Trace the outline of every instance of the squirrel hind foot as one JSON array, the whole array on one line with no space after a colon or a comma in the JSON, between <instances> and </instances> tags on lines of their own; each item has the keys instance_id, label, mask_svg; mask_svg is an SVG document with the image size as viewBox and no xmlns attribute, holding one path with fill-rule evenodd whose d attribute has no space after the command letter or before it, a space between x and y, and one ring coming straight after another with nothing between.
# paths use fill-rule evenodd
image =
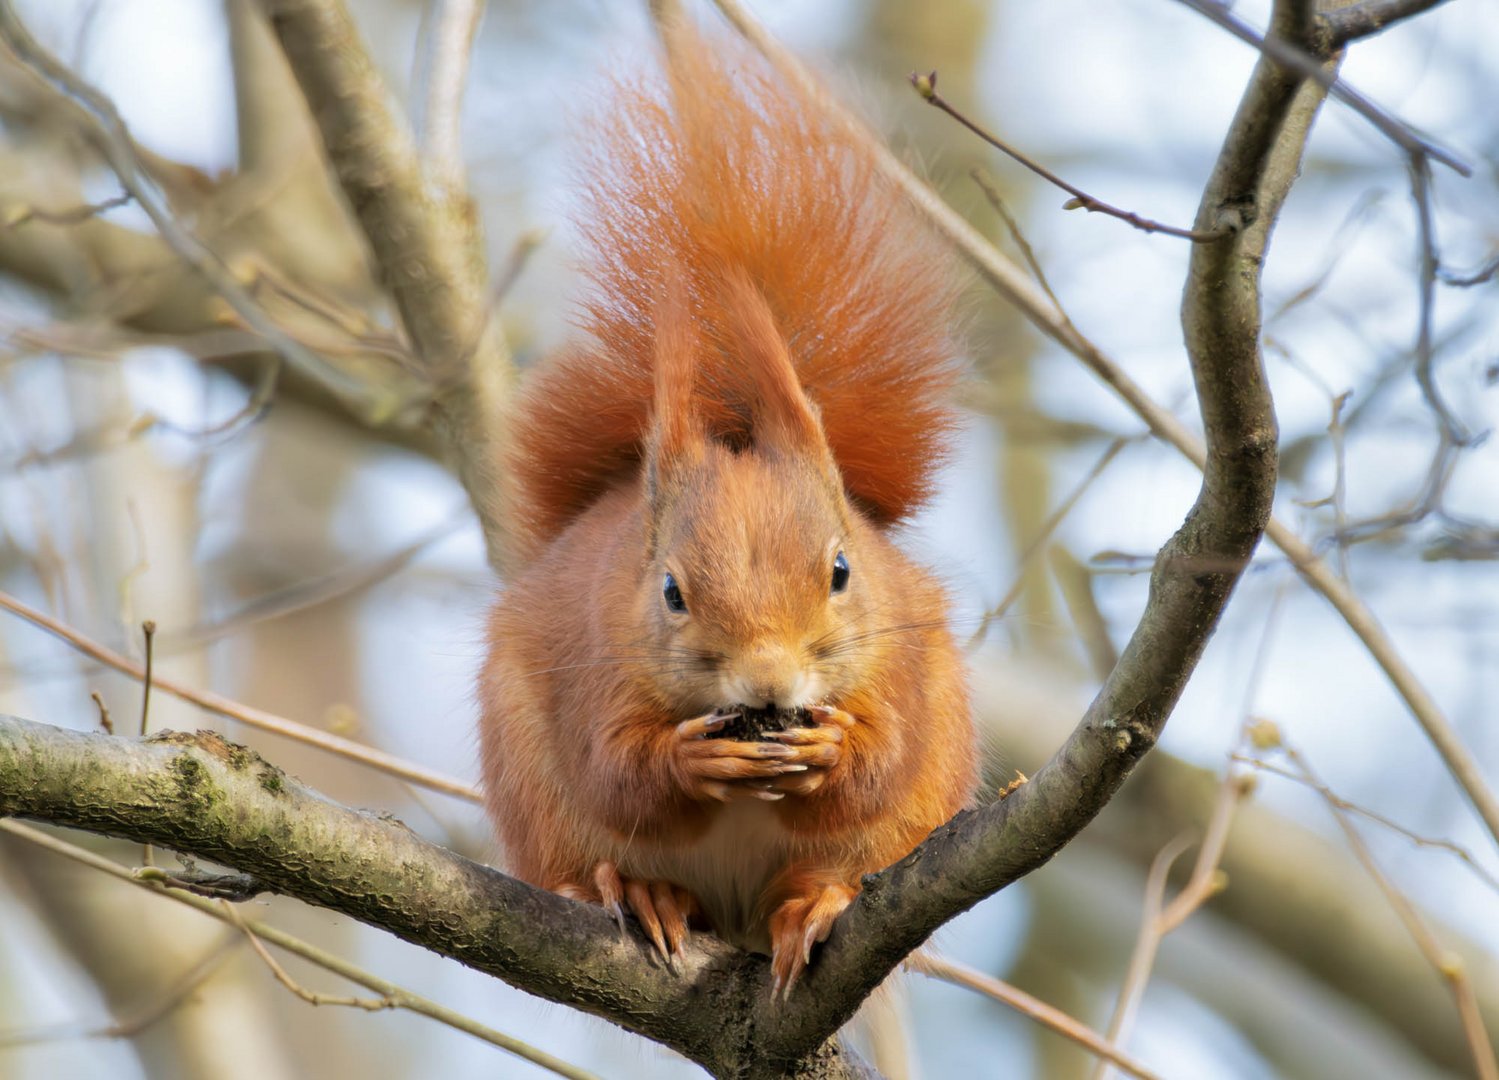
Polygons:
<instances>
[{"instance_id":1,"label":"squirrel hind foot","mask_svg":"<svg viewBox=\"0 0 1499 1080\"><path fill-rule=\"evenodd\" d=\"M603 859L594 867L593 878L599 903L614 915L623 936L625 932L624 912L626 907L644 929L656 952L669 969L676 971L690 936L689 924L691 919L699 914L700 906L695 896L686 889L663 880L645 880L626 877L620 874L616 863Z\"/></svg>"},{"instance_id":2,"label":"squirrel hind foot","mask_svg":"<svg viewBox=\"0 0 1499 1080\"><path fill-rule=\"evenodd\" d=\"M770 920L773 980L771 992L772 1000L786 1001L810 961L813 947L827 939L835 922L858 894L858 889L842 885L815 886L809 893L788 899L777 908Z\"/></svg>"}]
</instances>

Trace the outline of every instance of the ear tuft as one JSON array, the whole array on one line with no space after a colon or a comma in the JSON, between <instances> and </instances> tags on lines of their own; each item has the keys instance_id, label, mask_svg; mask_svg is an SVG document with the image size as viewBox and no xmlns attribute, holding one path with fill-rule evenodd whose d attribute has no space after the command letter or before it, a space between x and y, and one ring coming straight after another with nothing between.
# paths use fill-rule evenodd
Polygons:
<instances>
[{"instance_id":1,"label":"ear tuft","mask_svg":"<svg viewBox=\"0 0 1499 1080\"><path fill-rule=\"evenodd\" d=\"M700 336L692 314L685 284L680 276L671 276L664 284L656 300L653 411L648 447L647 477L652 503L656 502L661 483L683 467L701 459L706 437L697 399L697 376Z\"/></svg>"},{"instance_id":2,"label":"ear tuft","mask_svg":"<svg viewBox=\"0 0 1499 1080\"><path fill-rule=\"evenodd\" d=\"M727 273L724 284L724 301L730 334L729 350L742 358L756 396L751 411L754 443L788 453L826 456L829 452L816 409L801 387L786 340L780 333L765 297L741 269Z\"/></svg>"}]
</instances>

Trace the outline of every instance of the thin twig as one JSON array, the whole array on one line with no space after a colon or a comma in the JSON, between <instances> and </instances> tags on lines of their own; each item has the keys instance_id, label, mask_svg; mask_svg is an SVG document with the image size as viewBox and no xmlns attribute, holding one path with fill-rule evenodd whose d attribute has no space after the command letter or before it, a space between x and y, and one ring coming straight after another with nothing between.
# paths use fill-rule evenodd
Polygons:
<instances>
[{"instance_id":1,"label":"thin twig","mask_svg":"<svg viewBox=\"0 0 1499 1080\"><path fill-rule=\"evenodd\" d=\"M144 641L144 668L142 681L142 698L140 711L139 734L143 739L148 733L150 700L153 681L154 643L156 624L154 620L145 620L141 625ZM142 857L144 866L153 867L155 862L153 845L148 842L142 845Z\"/></svg>"},{"instance_id":2,"label":"thin twig","mask_svg":"<svg viewBox=\"0 0 1499 1080\"><path fill-rule=\"evenodd\" d=\"M1234 227L1226 225L1210 230L1187 229L1164 224L1121 209L1092 196L1066 181L988 132L950 104L936 91L937 71L925 73L911 73L908 80L924 100L946 113L986 142L1053 185L1073 196L1062 208L1070 210L1079 208L1112 216L1148 233L1161 233L1199 243L1211 242L1233 233Z\"/></svg>"},{"instance_id":3,"label":"thin twig","mask_svg":"<svg viewBox=\"0 0 1499 1080\"><path fill-rule=\"evenodd\" d=\"M1055 544L1049 548L1048 557L1051 570L1088 659L1093 676L1101 683L1117 663L1119 654L1110 636L1108 624L1099 607L1093 588L1094 573L1063 545Z\"/></svg>"},{"instance_id":4,"label":"thin twig","mask_svg":"<svg viewBox=\"0 0 1499 1080\"><path fill-rule=\"evenodd\" d=\"M1113 1063L1126 1072L1143 1080L1156 1080L1158 1074L1107 1042L1101 1035L1063 1011L1003 981L961 963L920 950L908 957L904 964L906 969L980 993L1012 1009L1078 1045L1099 1058Z\"/></svg>"},{"instance_id":5,"label":"thin twig","mask_svg":"<svg viewBox=\"0 0 1499 1080\"><path fill-rule=\"evenodd\" d=\"M290 976L262 944L256 930L243 919L235 907L226 899L219 899L219 903L227 921L243 932L253 950L268 968L279 983L302 1000L314 1006L328 1005L354 1007L373 1012L380 1011L397 1007L396 999L388 995L377 998L364 998L350 995L344 996L314 992L304 987Z\"/></svg>"},{"instance_id":6,"label":"thin twig","mask_svg":"<svg viewBox=\"0 0 1499 1080\"><path fill-rule=\"evenodd\" d=\"M1109 1028L1110 1042L1117 1046L1127 1037L1162 940L1226 887L1226 877L1220 869L1237 807L1253 791L1252 777L1238 773L1230 762L1220 783L1198 856L1187 882L1167 906L1164 902L1164 892L1171 865L1181 852L1174 849L1182 838L1177 838L1159 852L1147 876L1143 920ZM1273 595L1245 684L1237 742L1241 746L1251 741L1254 702L1267 670L1274 636L1280 624L1285 588L1283 584ZM1108 1068L1101 1063L1094 1080L1106 1080Z\"/></svg>"},{"instance_id":7,"label":"thin twig","mask_svg":"<svg viewBox=\"0 0 1499 1080\"><path fill-rule=\"evenodd\" d=\"M1447 950L1424 922L1416 908L1382 871L1344 809L1329 799L1328 804L1352 851L1378 885L1425 957L1446 982L1454 996L1462 1026L1480 1080L1499 1080L1499 1064L1484 1026L1472 985L1461 957ZM1284 751L1288 759L1316 790L1327 789L1299 751L1286 745Z\"/></svg>"},{"instance_id":8,"label":"thin twig","mask_svg":"<svg viewBox=\"0 0 1499 1080\"><path fill-rule=\"evenodd\" d=\"M1175 860L1193 844L1193 837L1183 834L1175 838L1158 852L1147 874L1139 932L1127 966L1126 973L1106 1037L1111 1045L1120 1046L1126 1037L1150 974L1163 932L1161 915L1167 879ZM1106 1080L1110 1070L1107 1062L1100 1062L1093 1075L1094 1080Z\"/></svg>"},{"instance_id":9,"label":"thin twig","mask_svg":"<svg viewBox=\"0 0 1499 1080\"><path fill-rule=\"evenodd\" d=\"M590 1073L355 966L341 958L270 926L261 925L255 929L259 938L350 981L391 999L397 1007L423 1015L471 1035L562 1076L578 1080L600 1080ZM61 855L195 909L226 923L232 922L217 902L134 879L130 871L101 856L14 820L0 819L0 830L13 834Z\"/></svg>"},{"instance_id":10,"label":"thin twig","mask_svg":"<svg viewBox=\"0 0 1499 1080\"><path fill-rule=\"evenodd\" d=\"M239 873L216 873L197 870L188 856L178 856L189 868L173 871L149 865L135 869L134 876L137 880L153 882L213 899L241 902L247 901L272 890L270 885L251 875Z\"/></svg>"},{"instance_id":11,"label":"thin twig","mask_svg":"<svg viewBox=\"0 0 1499 1080\"><path fill-rule=\"evenodd\" d=\"M99 724L106 734L114 735L114 728L110 713L99 691L92 691L90 695L97 707L99 714Z\"/></svg>"},{"instance_id":12,"label":"thin twig","mask_svg":"<svg viewBox=\"0 0 1499 1080\"><path fill-rule=\"evenodd\" d=\"M78 1023L59 1024L0 1033L0 1048L12 1048L65 1040L134 1038L179 1008L205 982L211 977L239 944L239 936L231 933L154 1000L128 1017L102 1026L90 1026Z\"/></svg>"},{"instance_id":13,"label":"thin twig","mask_svg":"<svg viewBox=\"0 0 1499 1080\"><path fill-rule=\"evenodd\" d=\"M1262 35L1234 15L1227 5L1219 0L1177 0L1254 47L1294 74L1316 81L1335 97L1368 121L1387 138L1411 156L1426 156L1443 164L1465 177L1473 176L1472 167L1456 154L1419 135L1408 125L1394 117L1336 75L1325 70L1320 62L1286 41Z\"/></svg>"},{"instance_id":14,"label":"thin twig","mask_svg":"<svg viewBox=\"0 0 1499 1080\"><path fill-rule=\"evenodd\" d=\"M505 263L496 277L489 294L488 307L491 319L521 275L530 258L546 239L546 229L528 229L517 238Z\"/></svg>"},{"instance_id":15,"label":"thin twig","mask_svg":"<svg viewBox=\"0 0 1499 1080\"><path fill-rule=\"evenodd\" d=\"M407 761L385 752L231 700L210 692L194 690L169 679L157 677L153 680L156 688L214 714L315 747L422 786L473 802L480 802L482 798L476 786ZM0 592L0 609L8 610L102 664L142 681L146 673L139 665L4 592Z\"/></svg>"},{"instance_id":16,"label":"thin twig","mask_svg":"<svg viewBox=\"0 0 1499 1080\"><path fill-rule=\"evenodd\" d=\"M1259 757L1237 752L1230 756L1232 760L1263 772L1296 782L1316 792L1330 805L1347 812L1357 814L1406 839L1417 846L1441 850L1451 854L1466 864L1472 873L1498 894L1499 880L1480 863L1470 851L1450 840L1422 835L1378 812L1341 796L1325 785L1309 779L1305 776Z\"/></svg>"},{"instance_id":17,"label":"thin twig","mask_svg":"<svg viewBox=\"0 0 1499 1080\"><path fill-rule=\"evenodd\" d=\"M1444 284L1455 287L1470 287L1483 284L1494 278L1499 272L1499 254L1477 270L1467 274L1457 274L1439 266L1437 270L1438 277Z\"/></svg>"},{"instance_id":18,"label":"thin twig","mask_svg":"<svg viewBox=\"0 0 1499 1080\"><path fill-rule=\"evenodd\" d=\"M1419 259L1419 291L1418 326L1415 353L1415 375L1422 394L1438 421L1443 438L1458 447L1470 445L1472 438L1445 402L1436 383L1433 367L1432 325L1436 276L1439 265L1431 205L1431 173L1429 160L1425 155L1412 154L1409 163L1413 198L1417 212Z\"/></svg>"},{"instance_id":19,"label":"thin twig","mask_svg":"<svg viewBox=\"0 0 1499 1080\"><path fill-rule=\"evenodd\" d=\"M998 603L983 614L977 627L967 643L967 648L972 649L980 643L994 621L1001 619L1022 593L1028 569L1035 559L1046 547L1052 535L1091 487L1123 449L1139 436L1119 436L1112 441L1099 458L1043 523L1017 560L1016 576L1010 587Z\"/></svg>"},{"instance_id":20,"label":"thin twig","mask_svg":"<svg viewBox=\"0 0 1499 1080\"><path fill-rule=\"evenodd\" d=\"M7 231L33 221L62 226L79 224L103 213L130 203L135 198L130 192L98 202L60 211L46 210L30 205L13 206L5 213L3 225Z\"/></svg>"},{"instance_id":21,"label":"thin twig","mask_svg":"<svg viewBox=\"0 0 1499 1080\"><path fill-rule=\"evenodd\" d=\"M970 170L970 175L978 186L993 209L1000 216L1036 281L1064 318L1070 323L1070 319L1066 314L1064 307L1054 291L1046 274L1018 222L1007 206L997 186L979 166Z\"/></svg>"},{"instance_id":22,"label":"thin twig","mask_svg":"<svg viewBox=\"0 0 1499 1080\"><path fill-rule=\"evenodd\" d=\"M139 734L143 737L147 735L149 728L148 724L150 700L153 681L154 638L157 628L154 620L147 620L142 623L144 643L144 670L142 680L142 700L140 712Z\"/></svg>"}]
</instances>

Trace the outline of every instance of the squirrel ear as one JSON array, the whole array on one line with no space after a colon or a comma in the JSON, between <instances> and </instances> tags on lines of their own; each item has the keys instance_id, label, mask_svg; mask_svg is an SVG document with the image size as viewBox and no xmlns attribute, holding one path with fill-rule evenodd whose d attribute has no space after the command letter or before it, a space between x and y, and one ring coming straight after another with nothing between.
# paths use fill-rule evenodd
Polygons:
<instances>
[{"instance_id":1,"label":"squirrel ear","mask_svg":"<svg viewBox=\"0 0 1499 1080\"><path fill-rule=\"evenodd\" d=\"M726 277L725 296L733 338L733 347L742 354L752 380L757 399L752 411L755 442L779 450L822 457L828 454L826 440L815 408L800 385L787 344L777 328L766 299L743 272L733 272Z\"/></svg>"},{"instance_id":2,"label":"squirrel ear","mask_svg":"<svg viewBox=\"0 0 1499 1080\"><path fill-rule=\"evenodd\" d=\"M656 301L653 416L647 451L647 486L652 505L656 504L662 482L685 465L701 459L706 439L696 400L697 354L700 346L699 335L691 314L683 281L674 277L665 283Z\"/></svg>"}]
</instances>

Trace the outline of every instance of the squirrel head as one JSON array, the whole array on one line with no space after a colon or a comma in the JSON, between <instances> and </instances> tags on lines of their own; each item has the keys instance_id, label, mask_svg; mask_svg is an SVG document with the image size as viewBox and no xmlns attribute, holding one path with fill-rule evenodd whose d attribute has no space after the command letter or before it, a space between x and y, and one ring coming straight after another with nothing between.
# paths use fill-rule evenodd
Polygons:
<instances>
[{"instance_id":1,"label":"squirrel head","mask_svg":"<svg viewBox=\"0 0 1499 1080\"><path fill-rule=\"evenodd\" d=\"M865 653L854 641L878 603L877 583L862 560L869 533L847 499L815 407L799 383L789 352L764 298L745 276L732 275L723 289L726 335L710 354L679 290L657 303L654 411L645 464L647 559L638 597L652 647L663 661L651 671L661 698L680 710L703 711L730 706L796 708L827 701L860 682ZM715 403L729 392L748 416L749 440L726 440L712 430ZM711 372L702 361L709 354L717 360Z\"/></svg>"}]
</instances>

